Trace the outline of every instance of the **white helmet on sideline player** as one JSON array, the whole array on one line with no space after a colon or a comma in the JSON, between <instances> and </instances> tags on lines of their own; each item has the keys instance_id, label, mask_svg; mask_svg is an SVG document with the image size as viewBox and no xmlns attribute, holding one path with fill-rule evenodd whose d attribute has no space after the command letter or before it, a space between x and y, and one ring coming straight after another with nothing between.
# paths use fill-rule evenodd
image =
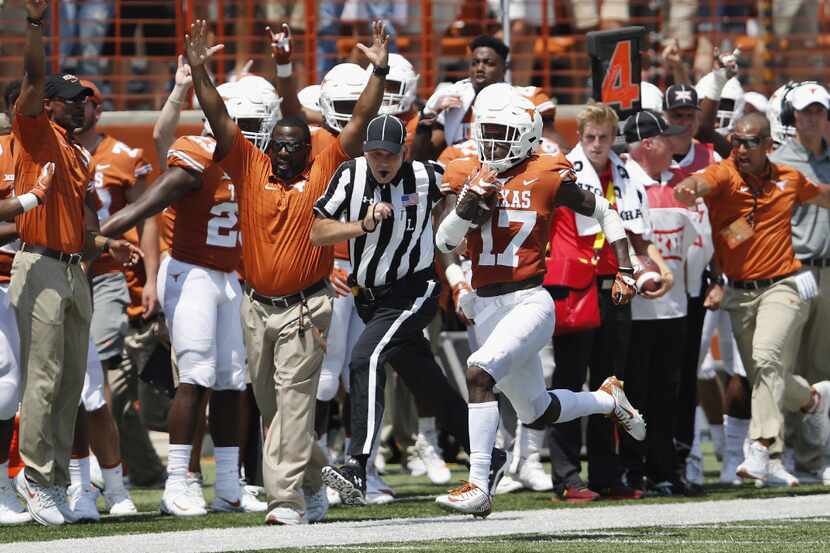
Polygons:
<instances>
[{"instance_id":1,"label":"white helmet on sideline player","mask_svg":"<svg viewBox=\"0 0 830 553\"><path fill-rule=\"evenodd\" d=\"M796 131L793 125L785 125L781 117L782 113L785 108L785 103L790 103L789 94L800 84L791 80L790 82L778 88L770 97L766 114L770 125L771 137L776 145L782 144L791 138L795 137Z\"/></svg>"},{"instance_id":2,"label":"white helmet on sideline player","mask_svg":"<svg viewBox=\"0 0 830 553\"><path fill-rule=\"evenodd\" d=\"M244 137L254 144L257 148L263 151L267 149L274 126L281 116L280 107L281 100L277 95L275 88L264 78L253 75L246 75L238 80L217 86L217 91L223 99L229 116L237 123ZM209 123L205 120L205 130L206 134L212 134Z\"/></svg>"},{"instance_id":3,"label":"white helmet on sideline player","mask_svg":"<svg viewBox=\"0 0 830 553\"><path fill-rule=\"evenodd\" d=\"M644 81L640 83L641 89L641 108L651 110L661 114L663 110L663 94L657 86L649 82Z\"/></svg>"},{"instance_id":4,"label":"white helmet on sideline player","mask_svg":"<svg viewBox=\"0 0 830 553\"><path fill-rule=\"evenodd\" d=\"M411 63L399 54L390 53L388 57L389 72L386 78L386 85L381 106L378 111L379 114L396 115L409 112L416 98L419 75L415 72ZM366 68L367 78L371 76L375 66L371 64Z\"/></svg>"},{"instance_id":5,"label":"white helmet on sideline player","mask_svg":"<svg viewBox=\"0 0 830 553\"><path fill-rule=\"evenodd\" d=\"M352 113L359 97L365 87L368 80L366 72L358 65L350 63L341 63L332 68L325 76L321 84L320 107L327 125L337 131L342 131L351 119Z\"/></svg>"},{"instance_id":6,"label":"white helmet on sideline player","mask_svg":"<svg viewBox=\"0 0 830 553\"><path fill-rule=\"evenodd\" d=\"M507 83L496 83L488 86L480 91L473 105L474 115L473 136L478 148L480 160L500 173L509 169L530 156L541 141L543 124L542 119L532 102L515 90L513 86ZM496 149L499 144L509 144L509 149L504 157L497 157ZM497 129L502 136L495 138L493 126L499 126L503 129Z\"/></svg>"},{"instance_id":7,"label":"white helmet on sideline player","mask_svg":"<svg viewBox=\"0 0 830 553\"><path fill-rule=\"evenodd\" d=\"M732 77L727 81L722 90L721 96L716 114L716 128L720 129L731 130L735 121L743 115L745 102L744 97L744 91L737 77Z\"/></svg>"},{"instance_id":8,"label":"white helmet on sideline player","mask_svg":"<svg viewBox=\"0 0 830 553\"><path fill-rule=\"evenodd\" d=\"M319 85L309 85L300 90L297 95L299 101L303 108L317 112L321 112L320 102L321 86Z\"/></svg>"}]
</instances>

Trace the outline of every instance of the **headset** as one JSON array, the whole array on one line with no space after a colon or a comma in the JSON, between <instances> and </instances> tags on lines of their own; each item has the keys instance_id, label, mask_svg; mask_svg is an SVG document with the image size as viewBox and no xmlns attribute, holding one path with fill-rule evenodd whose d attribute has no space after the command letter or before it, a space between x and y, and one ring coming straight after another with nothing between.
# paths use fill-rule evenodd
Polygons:
<instances>
[{"instance_id":1,"label":"headset","mask_svg":"<svg viewBox=\"0 0 830 553\"><path fill-rule=\"evenodd\" d=\"M825 86L818 82L813 80L799 82L791 81L786 84L786 89L782 98L781 105L780 120L782 125L794 127L795 125L795 110L789 98L791 91L803 85L811 85ZM828 111L828 120L830 120L830 111Z\"/></svg>"}]
</instances>

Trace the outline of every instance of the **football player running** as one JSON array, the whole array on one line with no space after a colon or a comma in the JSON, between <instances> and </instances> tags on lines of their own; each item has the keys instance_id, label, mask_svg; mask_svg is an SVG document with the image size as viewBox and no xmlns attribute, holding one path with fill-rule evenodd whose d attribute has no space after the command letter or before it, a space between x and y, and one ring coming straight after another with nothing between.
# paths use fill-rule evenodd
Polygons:
<instances>
[{"instance_id":1,"label":"football player running","mask_svg":"<svg viewBox=\"0 0 830 553\"><path fill-rule=\"evenodd\" d=\"M494 389L496 385L509 399L522 423L533 429L593 414L607 414L637 440L645 439L645 421L625 397L621 382L611 375L596 392L574 392L567 390L546 391L539 353L553 335L555 314L552 300L542 285L553 210L560 205L598 220L620 263L612 293L615 303L626 303L636 294L628 241L619 217L606 200L578 188L571 164L560 154L533 154L534 147L541 141L542 119L533 104L504 82L484 88L475 100L473 134L478 146L478 158L455 159L448 166L444 181L459 195L454 209L448 210L435 236L439 250L450 252L466 241L467 254L472 260L472 286L475 290L460 301L467 318L473 321L479 347L467 360L467 380L469 392L470 464L469 481L436 499L440 507L485 518L491 511L494 492L507 461L506 454L499 449L492 453L500 417Z\"/></svg>"}]
</instances>

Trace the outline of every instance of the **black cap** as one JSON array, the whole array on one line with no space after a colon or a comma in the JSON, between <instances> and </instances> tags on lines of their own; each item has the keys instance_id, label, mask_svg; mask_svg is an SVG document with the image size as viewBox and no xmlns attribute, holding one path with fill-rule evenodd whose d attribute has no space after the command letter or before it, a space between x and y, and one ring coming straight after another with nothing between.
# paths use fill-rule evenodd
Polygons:
<instances>
[{"instance_id":1,"label":"black cap","mask_svg":"<svg viewBox=\"0 0 830 553\"><path fill-rule=\"evenodd\" d=\"M60 74L58 75L51 75L47 77L44 87L44 94L45 98L58 98L70 100L84 93L90 96L94 95L94 91L90 88L83 86L80 81L76 76L69 74Z\"/></svg>"},{"instance_id":2,"label":"black cap","mask_svg":"<svg viewBox=\"0 0 830 553\"><path fill-rule=\"evenodd\" d=\"M672 136L681 134L686 132L686 128L681 126L673 125L668 125L661 115L651 110L644 110L634 114L626 120L623 131L626 143L631 144L647 138L651 138L657 136Z\"/></svg>"},{"instance_id":3,"label":"black cap","mask_svg":"<svg viewBox=\"0 0 830 553\"><path fill-rule=\"evenodd\" d=\"M669 87L664 94L664 110L671 110L676 108L689 107L700 110L698 103L698 96L694 87L687 84L677 84Z\"/></svg>"},{"instance_id":4,"label":"black cap","mask_svg":"<svg viewBox=\"0 0 830 553\"><path fill-rule=\"evenodd\" d=\"M362 148L364 152L381 149L395 154L400 153L406 138L406 129L401 120L394 116L388 115L379 115L370 121L367 127L366 138Z\"/></svg>"}]
</instances>

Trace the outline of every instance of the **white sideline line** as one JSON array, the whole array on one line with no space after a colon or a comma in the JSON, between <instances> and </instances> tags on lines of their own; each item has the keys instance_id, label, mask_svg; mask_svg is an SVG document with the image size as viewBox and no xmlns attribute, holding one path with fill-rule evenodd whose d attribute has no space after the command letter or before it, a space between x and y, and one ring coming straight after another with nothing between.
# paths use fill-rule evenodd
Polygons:
<instances>
[{"instance_id":1,"label":"white sideline line","mask_svg":"<svg viewBox=\"0 0 830 553\"><path fill-rule=\"evenodd\" d=\"M797 497L717 501L587 508L497 512L482 521L460 516L343 522L296 527L268 527L264 526L111 536L92 538L6 544L0 546L0 552L29 553L75 553L80 550L86 553L205 553L312 546L341 546L351 544L376 544L446 539L481 538L488 536L541 533L550 534L563 532L648 526L678 526L776 519L826 517L830 511L830 495L821 494Z\"/></svg>"}]
</instances>

